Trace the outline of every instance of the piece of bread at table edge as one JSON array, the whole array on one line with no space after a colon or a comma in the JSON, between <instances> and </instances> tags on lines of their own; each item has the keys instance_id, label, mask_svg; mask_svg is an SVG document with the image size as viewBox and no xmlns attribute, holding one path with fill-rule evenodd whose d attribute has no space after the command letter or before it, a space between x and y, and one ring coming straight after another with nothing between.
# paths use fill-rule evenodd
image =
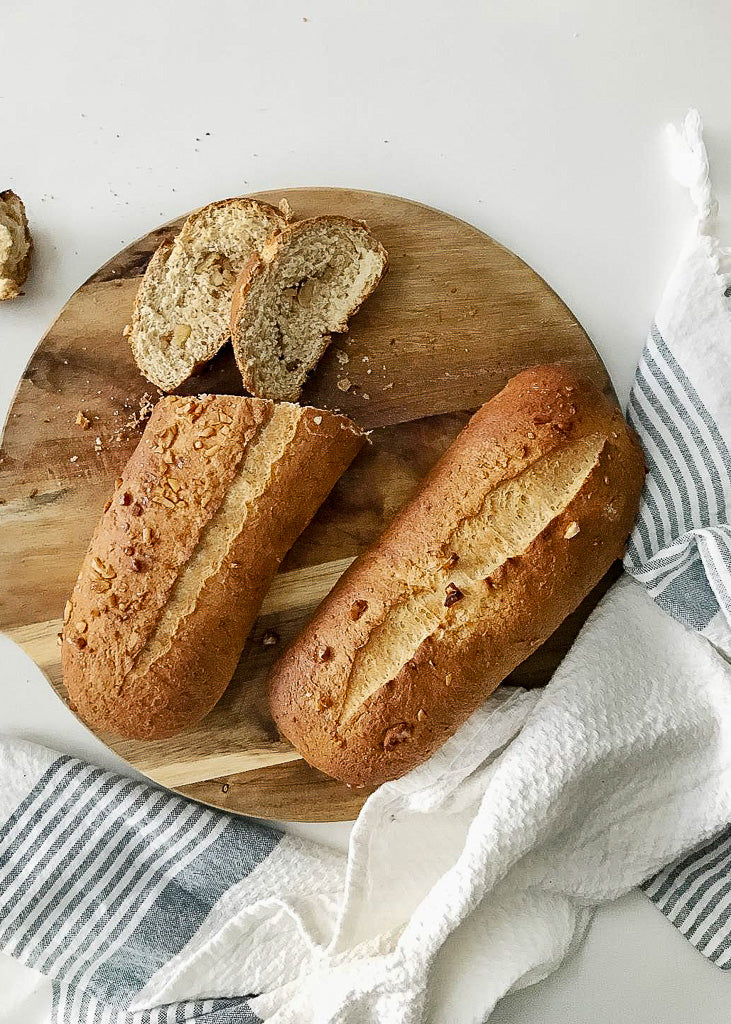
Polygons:
<instances>
[{"instance_id":1,"label":"piece of bread at table edge","mask_svg":"<svg viewBox=\"0 0 731 1024\"><path fill-rule=\"evenodd\" d=\"M231 334L235 356L247 390L259 396L273 399L296 401L306 377L320 359L330 342L331 332L346 332L349 319L378 285L388 266L387 252L362 222L338 216L323 216L293 223L270 239L266 246L253 256L237 280L231 307Z\"/></svg>"},{"instance_id":2,"label":"piece of bread at table edge","mask_svg":"<svg viewBox=\"0 0 731 1024\"><path fill-rule=\"evenodd\" d=\"M636 515L645 469L639 444L619 411L593 385L558 366L542 366L519 374L472 418L380 539L349 567L303 631L274 665L268 679L270 707L278 728L310 764L347 783L373 785L400 776L422 762L452 734L519 663L532 653L582 600L622 552Z\"/></svg>"},{"instance_id":3,"label":"piece of bread at table edge","mask_svg":"<svg viewBox=\"0 0 731 1024\"><path fill-rule=\"evenodd\" d=\"M0 191L0 301L12 299L20 294L20 289L28 277L32 248L32 240L29 229L24 205L21 199L11 190Z\"/></svg>"},{"instance_id":4,"label":"piece of bread at table edge","mask_svg":"<svg viewBox=\"0 0 731 1024\"><path fill-rule=\"evenodd\" d=\"M168 397L159 402L95 530L76 585L64 613L62 665L70 702L89 725L138 740L171 736L204 717L221 697L235 670L248 633L281 560L359 450L365 437L349 419L326 411L235 396L203 396L199 399Z\"/></svg>"},{"instance_id":5,"label":"piece of bread at table edge","mask_svg":"<svg viewBox=\"0 0 731 1024\"><path fill-rule=\"evenodd\" d=\"M270 204L245 197L237 197L212 203L190 214L174 241L162 243L151 258L139 288L127 334L134 358L142 374L163 391L170 391L184 382L200 367L212 359L228 339L231 300L237 276L269 237L286 227L285 217Z\"/></svg>"}]
</instances>

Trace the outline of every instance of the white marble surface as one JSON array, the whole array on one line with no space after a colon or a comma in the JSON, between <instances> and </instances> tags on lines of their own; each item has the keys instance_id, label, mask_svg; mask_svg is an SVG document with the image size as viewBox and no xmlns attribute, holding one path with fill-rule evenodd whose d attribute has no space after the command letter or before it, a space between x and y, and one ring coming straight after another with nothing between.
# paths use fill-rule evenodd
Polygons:
<instances>
[{"instance_id":1,"label":"white marble surface","mask_svg":"<svg viewBox=\"0 0 731 1024\"><path fill-rule=\"evenodd\" d=\"M161 222L213 198L260 189L315 184L372 188L419 199L471 221L520 254L552 284L586 326L624 396L650 319L689 222L687 198L667 177L662 129L693 104L703 111L717 192L731 210L731 117L729 113L731 8L721 0L669 4L656 0L616 0L611 6L564 0L439 3L435 0L343 3L336 0L222 0L210 5L191 0L110 4L29 1L3 5L0 20L0 188L13 187L27 203L38 250L25 296L0 308L0 411L4 415L30 351L71 292L119 248ZM582 949L548 981L504 1000L492 1019L503 1024L604 1024L637 1019L653 1024L714 1024L727 1018L731 977L705 963L638 893L599 912ZM0 729L113 766L120 763L60 705L36 667L1 637ZM47 988L33 975L0 958L0 1024L40 1024L48 1018ZM335 845L345 844L347 826L310 826L297 829Z\"/></svg>"}]
</instances>

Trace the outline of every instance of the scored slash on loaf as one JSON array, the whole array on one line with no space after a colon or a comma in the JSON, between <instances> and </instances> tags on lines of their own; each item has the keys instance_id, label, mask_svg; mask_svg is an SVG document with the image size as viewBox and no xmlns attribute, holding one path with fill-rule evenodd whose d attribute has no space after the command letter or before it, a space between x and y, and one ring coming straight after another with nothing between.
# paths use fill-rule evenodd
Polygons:
<instances>
[{"instance_id":1,"label":"scored slash on loaf","mask_svg":"<svg viewBox=\"0 0 731 1024\"><path fill-rule=\"evenodd\" d=\"M316 611L308 625L274 665L268 679L270 706L278 729L312 765L352 785L377 784L404 774L436 751L519 663L531 654L579 604L622 552L635 518L644 477L644 463L639 444L619 412L592 384L555 365L522 372L476 413L377 543L357 558Z\"/></svg>"},{"instance_id":2,"label":"scored slash on loaf","mask_svg":"<svg viewBox=\"0 0 731 1024\"><path fill-rule=\"evenodd\" d=\"M363 444L364 436L348 418L322 410L235 396L201 396L197 399L169 397L160 400L97 525L72 595L66 605L61 639L64 680L72 704L89 725L127 737L145 739L168 737L202 719L221 697L235 670L247 636L279 564Z\"/></svg>"}]
</instances>

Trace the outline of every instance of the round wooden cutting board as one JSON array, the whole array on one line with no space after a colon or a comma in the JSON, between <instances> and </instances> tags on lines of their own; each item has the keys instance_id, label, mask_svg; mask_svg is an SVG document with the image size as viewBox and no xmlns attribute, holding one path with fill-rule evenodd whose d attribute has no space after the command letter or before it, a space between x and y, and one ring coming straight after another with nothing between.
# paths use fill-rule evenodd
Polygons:
<instances>
[{"instance_id":1,"label":"round wooden cutting board","mask_svg":"<svg viewBox=\"0 0 731 1024\"><path fill-rule=\"evenodd\" d=\"M352 790L307 766L277 734L267 711L263 677L281 647L262 646L262 633L275 629L283 644L293 637L354 556L373 540L467 420L469 413L499 390L512 375L533 363L555 361L574 367L611 394L607 373L581 326L551 288L521 260L475 228L441 212L407 200L369 192L316 188L257 194L275 205L285 195L298 218L330 213L364 219L390 252L390 272L351 323L350 333L336 338L303 394L302 402L341 410L372 432L372 445L360 455L285 560L255 624L233 680L221 702L202 723L173 739L144 743L102 735L103 741L152 780L218 808L272 818L341 821L355 816L368 792ZM139 375L121 331L129 319L140 276L157 245L176 234L184 217L122 250L73 295L40 343L24 374L5 427L0 478L0 627L31 655L64 699L57 634L61 615L93 528L116 478L141 436L145 404L160 394ZM597 590L545 645L513 674L511 681L533 686L546 682L599 595ZM180 390L185 393L242 393L241 380L228 345L206 370ZM80 412L91 421L87 430L76 419ZM352 383L348 392L336 386L346 378Z\"/></svg>"}]
</instances>

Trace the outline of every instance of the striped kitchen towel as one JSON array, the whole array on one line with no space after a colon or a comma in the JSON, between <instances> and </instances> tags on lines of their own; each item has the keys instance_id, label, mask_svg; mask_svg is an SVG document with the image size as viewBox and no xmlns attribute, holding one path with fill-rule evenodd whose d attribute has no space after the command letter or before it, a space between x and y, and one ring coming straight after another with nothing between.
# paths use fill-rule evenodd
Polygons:
<instances>
[{"instance_id":1,"label":"striped kitchen towel","mask_svg":"<svg viewBox=\"0 0 731 1024\"><path fill-rule=\"evenodd\" d=\"M699 112L690 111L680 133L670 128L676 177L689 188L698 214L693 235L668 285L646 343L629 400L628 418L641 439L649 469L640 512L624 563L628 573L645 586L657 604L686 627L702 634L727 657L731 658L731 413L731 254L722 248L712 230L717 206L712 190ZM649 897L698 949L720 966L731 970L731 826L713 841L668 867L642 886Z\"/></svg>"},{"instance_id":2,"label":"striped kitchen towel","mask_svg":"<svg viewBox=\"0 0 731 1024\"><path fill-rule=\"evenodd\" d=\"M202 971L198 994L188 987L185 999L170 999L153 1009L133 1010L135 1002L150 1006L144 990L161 970L171 971L182 950L193 946L216 958L216 930L234 907L246 907L250 902L306 899L342 884L342 858L252 821L223 814L72 758L20 741L4 741L0 758L0 949L53 979L52 1024L159 1024L192 1020L221 1024L256 1024L258 1020L239 984L247 972L247 955L230 964L237 982L212 994ZM267 975L279 981L277 955L263 943L248 954L250 977L259 990ZM222 949L222 957L235 958L235 949Z\"/></svg>"}]
</instances>

